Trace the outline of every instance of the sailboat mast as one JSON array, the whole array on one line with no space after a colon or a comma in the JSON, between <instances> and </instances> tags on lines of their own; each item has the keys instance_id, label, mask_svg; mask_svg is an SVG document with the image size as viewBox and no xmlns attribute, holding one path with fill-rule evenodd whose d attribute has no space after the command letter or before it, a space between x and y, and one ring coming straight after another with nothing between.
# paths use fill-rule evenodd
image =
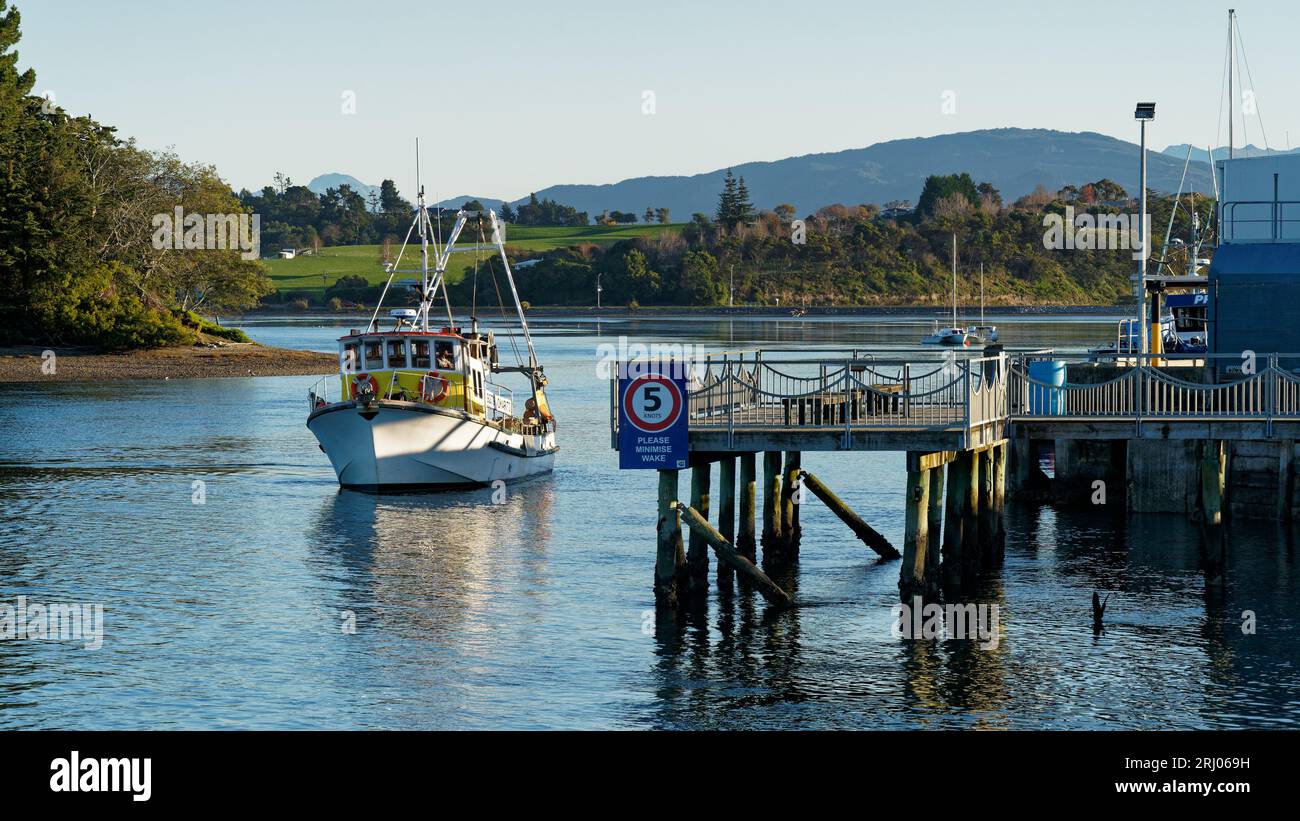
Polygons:
<instances>
[{"instance_id":1,"label":"sailboat mast","mask_svg":"<svg viewBox=\"0 0 1300 821\"><path fill-rule=\"evenodd\" d=\"M980 264L980 322L981 326L985 326L984 293L984 266L982 261Z\"/></svg>"},{"instance_id":2,"label":"sailboat mast","mask_svg":"<svg viewBox=\"0 0 1300 821\"><path fill-rule=\"evenodd\" d=\"M421 180L420 169L419 138L416 139L417 189L418 212L417 216L421 249L421 294L422 302L421 311L422 331L428 333L428 314L431 307L431 301L432 297L429 293L428 258L428 234L426 224L426 217L424 191Z\"/></svg>"},{"instance_id":3,"label":"sailboat mast","mask_svg":"<svg viewBox=\"0 0 1300 821\"><path fill-rule=\"evenodd\" d=\"M1233 64L1235 60L1235 9L1229 9L1229 46L1228 69L1228 110L1229 116L1228 131L1229 137L1228 156L1231 160L1234 155L1234 134L1233 130L1235 103L1235 97L1233 85Z\"/></svg>"},{"instance_id":4,"label":"sailboat mast","mask_svg":"<svg viewBox=\"0 0 1300 821\"><path fill-rule=\"evenodd\" d=\"M951 261L953 284L953 304L952 325L953 329L957 327L957 263L956 259L957 253L957 239L955 233L952 236L952 256Z\"/></svg>"}]
</instances>

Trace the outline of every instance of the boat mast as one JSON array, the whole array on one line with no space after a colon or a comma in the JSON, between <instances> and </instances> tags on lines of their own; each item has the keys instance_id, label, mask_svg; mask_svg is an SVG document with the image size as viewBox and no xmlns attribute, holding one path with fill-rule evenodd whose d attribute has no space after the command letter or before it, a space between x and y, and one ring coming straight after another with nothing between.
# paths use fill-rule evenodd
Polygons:
<instances>
[{"instance_id":1,"label":"boat mast","mask_svg":"<svg viewBox=\"0 0 1300 821\"><path fill-rule=\"evenodd\" d=\"M952 256L951 261L953 285L953 303L952 326L955 329L957 325L957 262L956 258L957 252L957 239L955 233L952 236Z\"/></svg>"},{"instance_id":2,"label":"boat mast","mask_svg":"<svg viewBox=\"0 0 1300 821\"><path fill-rule=\"evenodd\" d=\"M982 261L980 264L980 325L985 326L984 293L984 265Z\"/></svg>"},{"instance_id":3,"label":"boat mast","mask_svg":"<svg viewBox=\"0 0 1300 821\"><path fill-rule=\"evenodd\" d=\"M419 235L421 248L421 298L422 302L420 310L421 330L426 333L429 331L428 316L431 305L432 296L429 292L428 253L428 234L426 226L426 210L424 189L422 184L420 172L419 141L416 137L417 189Z\"/></svg>"},{"instance_id":4,"label":"boat mast","mask_svg":"<svg viewBox=\"0 0 1300 821\"><path fill-rule=\"evenodd\" d=\"M1228 158L1232 159L1234 155L1234 137L1233 126L1235 102L1233 84L1233 64L1235 60L1235 9L1229 9L1229 46L1228 69L1228 108L1229 114L1228 131L1229 135Z\"/></svg>"},{"instance_id":5,"label":"boat mast","mask_svg":"<svg viewBox=\"0 0 1300 821\"><path fill-rule=\"evenodd\" d=\"M492 242L496 247L503 264L520 323L526 342L529 354L529 367L533 372L530 377L536 387L538 380L535 370L539 367L533 341L508 260L505 249L503 233L494 210L488 210L492 231Z\"/></svg>"}]
</instances>

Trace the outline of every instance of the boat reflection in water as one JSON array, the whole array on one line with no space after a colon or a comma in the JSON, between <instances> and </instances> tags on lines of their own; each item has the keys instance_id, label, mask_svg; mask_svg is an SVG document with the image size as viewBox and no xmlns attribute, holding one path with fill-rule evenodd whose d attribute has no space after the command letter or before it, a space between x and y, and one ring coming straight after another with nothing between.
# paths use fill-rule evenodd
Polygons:
<instances>
[{"instance_id":1,"label":"boat reflection in water","mask_svg":"<svg viewBox=\"0 0 1300 821\"><path fill-rule=\"evenodd\" d=\"M319 554L320 573L331 576L338 598L328 606L356 614L357 630L392 637L414 661L424 646L433 654L463 651L467 643L491 639L492 624L539 608L531 601L544 594L552 579L548 560L555 484L543 477L472 492L381 495L341 490L324 504L317 517L311 541Z\"/></svg>"}]
</instances>

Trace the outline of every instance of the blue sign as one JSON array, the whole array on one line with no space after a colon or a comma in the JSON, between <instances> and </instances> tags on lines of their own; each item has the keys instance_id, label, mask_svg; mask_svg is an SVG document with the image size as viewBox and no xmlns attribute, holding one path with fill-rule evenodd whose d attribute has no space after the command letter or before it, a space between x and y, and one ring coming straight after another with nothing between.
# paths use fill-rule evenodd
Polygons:
<instances>
[{"instance_id":1,"label":"blue sign","mask_svg":"<svg viewBox=\"0 0 1300 821\"><path fill-rule=\"evenodd\" d=\"M655 363L647 365L639 363L620 368L618 392L619 433L618 442L620 469L683 469L687 467L689 446L687 405L688 391L684 365L670 363Z\"/></svg>"}]
</instances>

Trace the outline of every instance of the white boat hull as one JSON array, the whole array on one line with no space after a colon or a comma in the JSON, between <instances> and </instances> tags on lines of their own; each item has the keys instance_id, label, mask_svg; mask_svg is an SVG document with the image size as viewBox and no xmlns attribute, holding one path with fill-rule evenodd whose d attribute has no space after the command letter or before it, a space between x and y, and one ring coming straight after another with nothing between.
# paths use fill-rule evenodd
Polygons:
<instances>
[{"instance_id":1,"label":"white boat hull","mask_svg":"<svg viewBox=\"0 0 1300 821\"><path fill-rule=\"evenodd\" d=\"M498 480L511 481L552 471L557 448L553 433L530 435L506 432L457 411L435 409L409 402L383 401L368 408L349 401L316 409L306 423L332 464L342 487L373 492L424 489L443 489L487 486Z\"/></svg>"}]
</instances>

